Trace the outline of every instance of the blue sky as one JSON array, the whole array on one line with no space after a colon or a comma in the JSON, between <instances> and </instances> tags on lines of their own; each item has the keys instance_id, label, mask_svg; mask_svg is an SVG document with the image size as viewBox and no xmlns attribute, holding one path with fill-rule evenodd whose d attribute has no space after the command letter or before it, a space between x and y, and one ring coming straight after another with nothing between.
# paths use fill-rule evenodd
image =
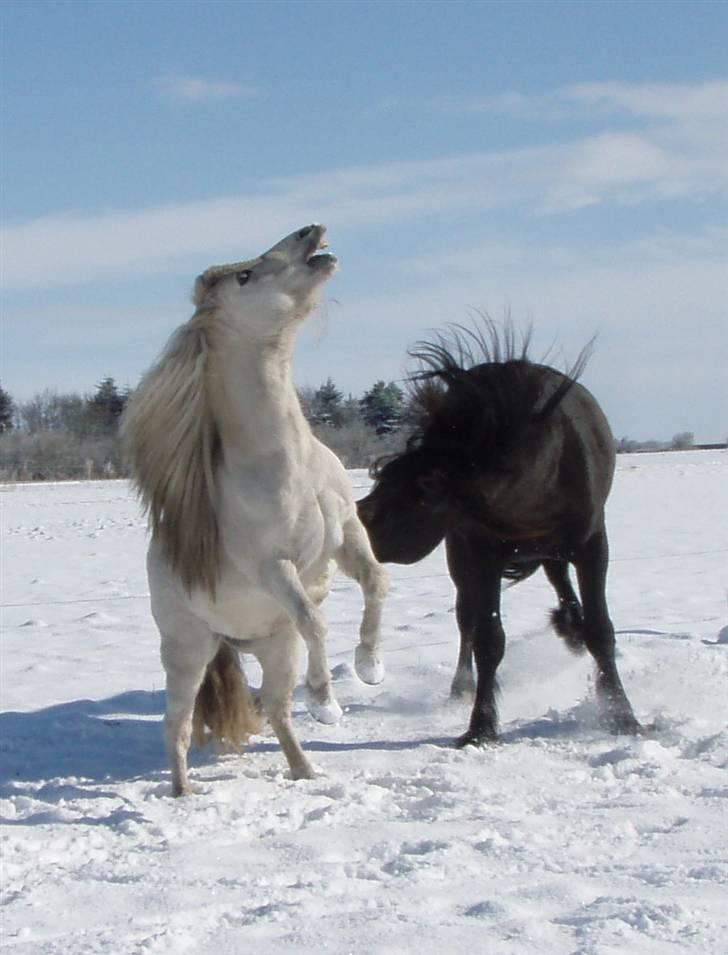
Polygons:
<instances>
[{"instance_id":1,"label":"blue sky","mask_svg":"<svg viewBox=\"0 0 728 955\"><path fill-rule=\"evenodd\" d=\"M553 346L552 362L567 361L597 332L597 349L583 379L602 402L617 436L666 438L688 429L700 440L723 440L728 434L728 7L724 2L325 2L43 2L1 3L3 386L21 400L44 388L89 391L107 374L133 386L177 325L190 316L189 292L195 275L211 264L252 257L301 224L323 221L342 268L298 341L295 370L297 385L318 385L331 375L342 391L360 394L378 378L399 379L407 372L406 348L446 322L466 322L475 309L535 327L535 358Z\"/></svg>"}]
</instances>

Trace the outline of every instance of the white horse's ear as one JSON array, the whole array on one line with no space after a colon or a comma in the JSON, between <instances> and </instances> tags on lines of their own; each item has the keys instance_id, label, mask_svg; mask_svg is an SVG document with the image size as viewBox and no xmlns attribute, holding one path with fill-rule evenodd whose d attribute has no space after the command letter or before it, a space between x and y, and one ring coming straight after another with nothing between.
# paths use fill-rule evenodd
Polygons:
<instances>
[{"instance_id":1,"label":"white horse's ear","mask_svg":"<svg viewBox=\"0 0 728 955\"><path fill-rule=\"evenodd\" d=\"M203 275L199 275L196 279L193 288L191 296L192 302L196 307L200 307L203 301L208 288Z\"/></svg>"}]
</instances>

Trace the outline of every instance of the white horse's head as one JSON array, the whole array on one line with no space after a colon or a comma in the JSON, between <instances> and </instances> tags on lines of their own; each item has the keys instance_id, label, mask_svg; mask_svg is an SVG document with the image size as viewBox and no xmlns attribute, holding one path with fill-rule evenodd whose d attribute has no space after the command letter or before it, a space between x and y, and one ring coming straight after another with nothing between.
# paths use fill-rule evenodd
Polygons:
<instances>
[{"instance_id":1,"label":"white horse's head","mask_svg":"<svg viewBox=\"0 0 728 955\"><path fill-rule=\"evenodd\" d=\"M271 331L281 329L306 317L316 303L321 286L335 272L337 261L335 256L319 251L327 246L324 240L325 225L313 224L304 227L286 237L256 259L209 268L197 278L193 292L193 303L201 310L221 310L231 317L240 317L253 335L258 330L267 337Z\"/></svg>"}]
</instances>

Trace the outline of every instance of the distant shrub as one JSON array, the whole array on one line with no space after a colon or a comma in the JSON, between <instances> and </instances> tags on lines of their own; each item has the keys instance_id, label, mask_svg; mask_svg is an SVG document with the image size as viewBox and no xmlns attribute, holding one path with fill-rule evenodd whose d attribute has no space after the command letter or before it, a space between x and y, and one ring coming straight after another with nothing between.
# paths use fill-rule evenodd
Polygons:
<instances>
[{"instance_id":1,"label":"distant shrub","mask_svg":"<svg viewBox=\"0 0 728 955\"><path fill-rule=\"evenodd\" d=\"M118 437L114 435L82 438L67 432L37 432L32 434L13 432L0 436L0 481L43 481L52 480L113 478L126 476Z\"/></svg>"},{"instance_id":2,"label":"distant shrub","mask_svg":"<svg viewBox=\"0 0 728 955\"><path fill-rule=\"evenodd\" d=\"M360 420L338 428L323 426L313 426L314 434L340 458L346 468L368 468L378 457L401 449L406 438L403 432L379 434Z\"/></svg>"}]
</instances>

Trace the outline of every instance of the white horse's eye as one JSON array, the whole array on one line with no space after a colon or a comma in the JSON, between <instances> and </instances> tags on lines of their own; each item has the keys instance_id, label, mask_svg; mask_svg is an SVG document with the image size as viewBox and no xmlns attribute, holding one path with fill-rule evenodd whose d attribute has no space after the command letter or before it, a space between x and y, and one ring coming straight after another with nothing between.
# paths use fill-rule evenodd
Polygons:
<instances>
[{"instance_id":1,"label":"white horse's eye","mask_svg":"<svg viewBox=\"0 0 728 955\"><path fill-rule=\"evenodd\" d=\"M245 270L236 274L237 281L240 286L244 286L247 282L252 274L250 270Z\"/></svg>"}]
</instances>

